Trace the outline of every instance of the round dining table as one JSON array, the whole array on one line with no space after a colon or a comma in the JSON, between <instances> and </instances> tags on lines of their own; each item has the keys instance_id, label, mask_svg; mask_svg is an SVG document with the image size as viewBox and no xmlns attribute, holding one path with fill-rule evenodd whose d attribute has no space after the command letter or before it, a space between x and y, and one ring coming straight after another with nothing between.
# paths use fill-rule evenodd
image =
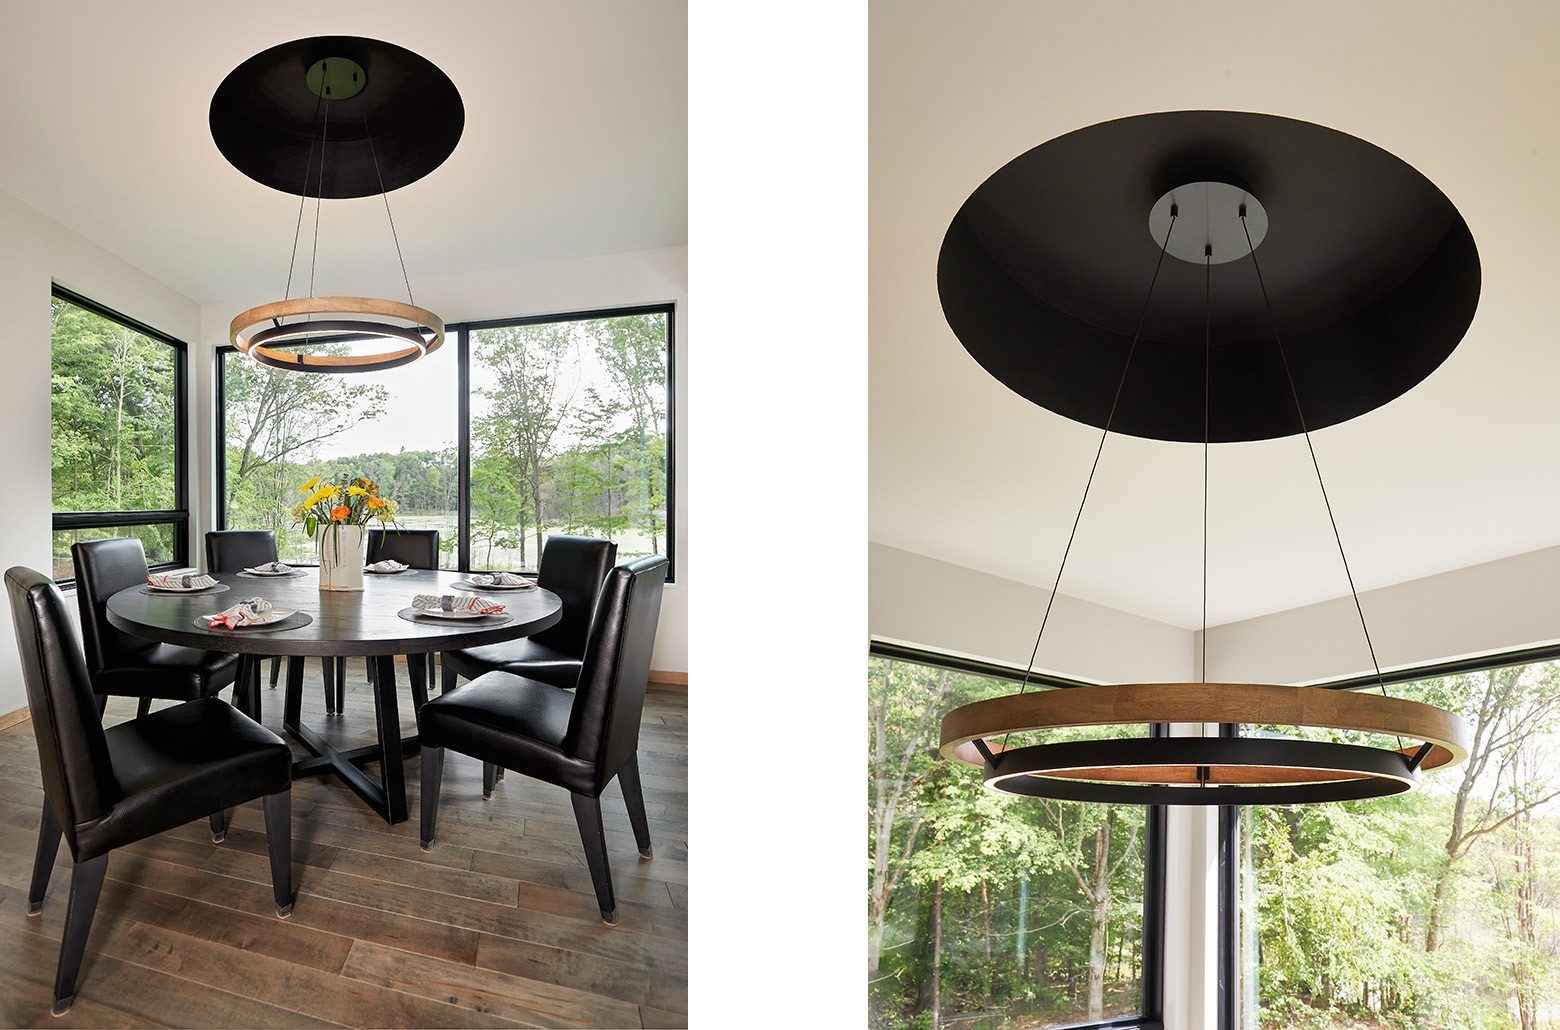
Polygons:
<instances>
[{"instance_id":1,"label":"round dining table","mask_svg":"<svg viewBox=\"0 0 1560 1030\"><path fill-rule=\"evenodd\" d=\"M465 574L416 569L388 575L365 574L363 591L320 590L315 568L298 568L292 576L261 576L243 572L210 574L220 585L198 593L168 593L137 585L115 593L107 602L107 621L121 631L154 641L240 655L234 705L260 721L260 660L270 657L288 657L282 726L311 756L294 763L294 777L333 772L391 824L407 819L403 759L418 749L418 736L401 737L394 657L406 655L414 710L427 701L427 660L431 653L482 646L528 636L556 624L561 617L561 599L544 588L497 591L461 586ZM372 664L377 743L341 751L300 721L305 657L364 657ZM479 596L506 607L504 614L469 620L446 620L409 613L415 595ZM300 613L274 625L234 629L208 626L204 617L252 597L262 597L278 609L294 609ZM373 762L381 767L377 783L361 767Z\"/></svg>"}]
</instances>

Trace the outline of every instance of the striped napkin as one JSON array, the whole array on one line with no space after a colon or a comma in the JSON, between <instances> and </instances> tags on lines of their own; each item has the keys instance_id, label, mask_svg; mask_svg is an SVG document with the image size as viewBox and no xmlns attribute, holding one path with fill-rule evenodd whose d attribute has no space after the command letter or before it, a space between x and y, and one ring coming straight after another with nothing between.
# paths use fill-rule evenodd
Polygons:
<instances>
[{"instance_id":1,"label":"striped napkin","mask_svg":"<svg viewBox=\"0 0 1560 1030\"><path fill-rule=\"evenodd\" d=\"M292 572L292 567L280 561L271 561L252 567L245 568L245 571L255 573L275 573Z\"/></svg>"},{"instance_id":2,"label":"striped napkin","mask_svg":"<svg viewBox=\"0 0 1560 1030\"><path fill-rule=\"evenodd\" d=\"M507 572L498 572L489 574L473 574L466 577L469 583L480 586L531 587L535 585L533 581L513 573Z\"/></svg>"},{"instance_id":3,"label":"striped napkin","mask_svg":"<svg viewBox=\"0 0 1560 1030\"><path fill-rule=\"evenodd\" d=\"M419 611L432 610L451 612L472 612L488 615L503 614L506 610L506 606L475 596L446 595L416 595L412 602L412 608Z\"/></svg>"},{"instance_id":4,"label":"striped napkin","mask_svg":"<svg viewBox=\"0 0 1560 1030\"><path fill-rule=\"evenodd\" d=\"M365 566L365 570L380 573L393 573L403 571L409 568L407 564L391 559L385 559Z\"/></svg>"},{"instance_id":5,"label":"striped napkin","mask_svg":"<svg viewBox=\"0 0 1560 1030\"><path fill-rule=\"evenodd\" d=\"M205 616L208 626L234 629L246 625L267 621L273 610L272 604L266 599L259 597L252 597L239 602L221 612Z\"/></svg>"},{"instance_id":6,"label":"striped napkin","mask_svg":"<svg viewBox=\"0 0 1560 1030\"><path fill-rule=\"evenodd\" d=\"M203 589L216 585L216 580L191 568L164 573L149 573L146 578L148 585L155 587L170 589L191 590Z\"/></svg>"}]
</instances>

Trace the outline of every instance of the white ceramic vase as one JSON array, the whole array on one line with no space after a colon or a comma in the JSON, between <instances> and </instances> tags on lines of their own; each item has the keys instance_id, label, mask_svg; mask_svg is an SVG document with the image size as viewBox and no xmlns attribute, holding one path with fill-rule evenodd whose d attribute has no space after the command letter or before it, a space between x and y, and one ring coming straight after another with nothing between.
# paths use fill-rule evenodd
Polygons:
<instances>
[{"instance_id":1,"label":"white ceramic vase","mask_svg":"<svg viewBox=\"0 0 1560 1030\"><path fill-rule=\"evenodd\" d=\"M366 531L363 525L332 524L320 528L317 533L320 580L320 590L360 591L364 589L364 559Z\"/></svg>"}]
</instances>

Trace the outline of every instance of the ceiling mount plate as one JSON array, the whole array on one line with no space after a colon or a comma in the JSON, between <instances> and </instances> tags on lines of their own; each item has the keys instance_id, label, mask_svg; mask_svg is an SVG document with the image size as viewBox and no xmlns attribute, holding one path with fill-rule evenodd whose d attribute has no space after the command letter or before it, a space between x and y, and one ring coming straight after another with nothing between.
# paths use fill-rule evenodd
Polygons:
<instances>
[{"instance_id":1,"label":"ceiling mount plate","mask_svg":"<svg viewBox=\"0 0 1560 1030\"><path fill-rule=\"evenodd\" d=\"M1282 116L1232 111L1175 111L1131 116L1067 132L1012 159L975 188L952 219L938 257L937 286L947 323L971 357L1008 388L1039 406L1088 425L1148 439L1202 443L1206 429L1210 443L1271 439L1301 433L1290 376L1310 430L1337 424L1387 404L1429 376L1463 339L1477 307L1482 281L1474 235L1454 205L1429 178L1387 151L1342 131ZM1180 260L1160 262L1170 187L1181 210L1170 247ZM1259 254L1251 261L1237 211L1243 196ZM1275 344L1275 327L1283 339L1284 361ZM1204 248L1212 243L1213 259L1205 269ZM1266 233L1268 218L1282 229Z\"/></svg>"},{"instance_id":2,"label":"ceiling mount plate","mask_svg":"<svg viewBox=\"0 0 1560 1030\"><path fill-rule=\"evenodd\" d=\"M338 56L319 60L310 66L305 76L306 83L310 91L326 100L339 101L349 99L362 91L366 85L366 75L362 67L349 58Z\"/></svg>"},{"instance_id":3,"label":"ceiling mount plate","mask_svg":"<svg viewBox=\"0 0 1560 1030\"><path fill-rule=\"evenodd\" d=\"M283 42L249 58L227 75L213 93L209 111L209 128L218 150L239 171L255 181L288 194L331 199L363 197L399 189L428 175L448 159L461 137L465 119L462 99L452 80L433 62L403 47L381 40L350 36L321 36Z\"/></svg>"},{"instance_id":4,"label":"ceiling mount plate","mask_svg":"<svg viewBox=\"0 0 1560 1030\"><path fill-rule=\"evenodd\" d=\"M1176 187L1162 196L1151 209L1148 221L1149 233L1156 244L1164 246L1170 256L1199 265L1227 263L1246 257L1263 242L1268 230L1268 218L1265 210L1247 188L1231 181L1202 180ZM1171 227L1172 208L1176 215L1173 231Z\"/></svg>"}]
</instances>

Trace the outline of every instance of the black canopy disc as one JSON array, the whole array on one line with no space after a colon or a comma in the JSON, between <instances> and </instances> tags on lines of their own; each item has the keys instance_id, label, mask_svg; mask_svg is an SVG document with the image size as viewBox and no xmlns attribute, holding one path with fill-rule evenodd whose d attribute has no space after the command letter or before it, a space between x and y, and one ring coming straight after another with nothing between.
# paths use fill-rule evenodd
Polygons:
<instances>
[{"instance_id":1,"label":"black canopy disc","mask_svg":"<svg viewBox=\"0 0 1560 1030\"><path fill-rule=\"evenodd\" d=\"M1275 322L1309 429L1329 426L1368 412L1405 393L1436 369L1464 337L1480 293L1480 264L1471 231L1449 199L1420 172L1386 151L1346 133L1290 118L1244 112L1188 111L1139 115L1093 125L1055 138L1010 161L979 186L955 215L942 245L937 282L946 319L966 349L993 376L1032 402L1082 423L1104 428L1140 315L1144 324L1110 429L1139 437L1192 442L1204 439L1204 318L1211 323L1209 439L1215 443L1267 439L1299 433L1302 427L1274 335ZM1253 200L1249 219L1274 316L1270 324L1252 255L1228 252L1246 239L1226 195L1192 207L1214 219L1235 217L1233 227L1178 216L1146 313L1144 303L1168 224L1168 193L1224 183ZM1220 248L1206 267L1202 257L1205 240Z\"/></svg>"},{"instance_id":2,"label":"black canopy disc","mask_svg":"<svg viewBox=\"0 0 1560 1030\"><path fill-rule=\"evenodd\" d=\"M464 105L452 81L432 62L398 45L363 37L325 36L295 40L269 48L242 63L225 78L212 97L209 118L213 140L226 159L249 178L288 194L342 198L369 196L408 185L435 170L452 153L463 131Z\"/></svg>"}]
</instances>

